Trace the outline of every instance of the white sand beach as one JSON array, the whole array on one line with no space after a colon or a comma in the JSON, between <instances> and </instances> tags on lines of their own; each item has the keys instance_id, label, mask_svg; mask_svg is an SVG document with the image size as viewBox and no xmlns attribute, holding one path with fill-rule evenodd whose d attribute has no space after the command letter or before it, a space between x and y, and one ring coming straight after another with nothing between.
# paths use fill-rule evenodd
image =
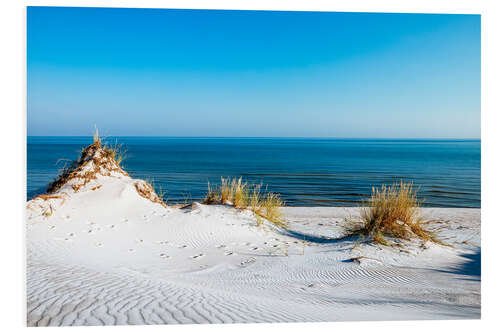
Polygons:
<instances>
[{"instance_id":1,"label":"white sand beach","mask_svg":"<svg viewBox=\"0 0 500 333\"><path fill-rule=\"evenodd\" d=\"M137 189L146 186L142 181L133 179L113 166L87 183L77 177L69 181L49 197L32 199L27 205L27 321L29 326L280 322L342 321L353 320L480 319L481 307L480 284L480 209L424 208L422 214L433 221L429 228L452 247L417 241L406 242L403 247L388 247L341 237L345 234L344 217L359 214L359 208L342 208L284 207L283 211L290 228L286 230L267 222L258 228L254 213L229 206L193 204L184 208L165 206L140 195Z\"/></svg>"}]
</instances>

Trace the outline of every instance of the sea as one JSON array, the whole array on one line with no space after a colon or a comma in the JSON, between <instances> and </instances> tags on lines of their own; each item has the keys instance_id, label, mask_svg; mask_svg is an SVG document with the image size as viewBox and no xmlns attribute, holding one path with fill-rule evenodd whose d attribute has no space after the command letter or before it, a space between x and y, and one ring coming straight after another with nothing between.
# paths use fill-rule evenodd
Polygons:
<instances>
[{"instance_id":1,"label":"sea","mask_svg":"<svg viewBox=\"0 0 500 333\"><path fill-rule=\"evenodd\" d=\"M127 153L122 167L133 177L150 181L158 191L160 187L169 203L201 201L207 192L207 184L219 184L221 177L241 177L250 184L262 184L270 191L279 193L287 206L358 206L368 199L373 187L398 183L402 180L413 183L425 207L481 207L481 140L386 139L274 138L190 137L108 137L103 140L112 145L119 145ZM53 180L65 163L77 159L82 148L92 143L92 137L51 137L27 136L27 200L45 191L47 184Z\"/></svg>"}]
</instances>

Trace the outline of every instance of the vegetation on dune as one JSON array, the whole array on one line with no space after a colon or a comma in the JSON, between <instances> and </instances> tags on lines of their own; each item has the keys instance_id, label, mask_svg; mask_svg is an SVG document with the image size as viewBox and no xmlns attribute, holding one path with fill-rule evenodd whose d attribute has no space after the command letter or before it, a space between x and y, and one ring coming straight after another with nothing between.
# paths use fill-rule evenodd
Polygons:
<instances>
[{"instance_id":1,"label":"vegetation on dune","mask_svg":"<svg viewBox=\"0 0 500 333\"><path fill-rule=\"evenodd\" d=\"M126 149L124 149L123 145L116 142L115 143L114 145L108 144L106 144L101 148L105 151L109 153L111 157L116 163L119 167L122 167L122 162L126 159L127 155L126 156L127 152Z\"/></svg>"},{"instance_id":2,"label":"vegetation on dune","mask_svg":"<svg viewBox=\"0 0 500 333\"><path fill-rule=\"evenodd\" d=\"M415 238L440 244L445 244L436 238L435 234L424 227L427 223L420 214L420 202L417 197L417 193L412 184L402 182L388 186L384 185L380 188L372 188L371 198L365 202L365 206L361 210L359 219L350 218L346 220L349 235L362 235L370 238L376 243L384 245L393 245L385 237L408 240ZM97 175L110 176L113 171L129 176L120 166L125 157L125 151L121 145L103 145L96 128L93 143L82 150L79 159L63 167L60 174L53 182L48 185L47 194L43 194L37 197L46 201L50 199L65 199L58 194L53 194L69 181L73 179L79 180L71 183L72 189L76 192L91 181L97 179ZM240 178L226 178L222 177L219 185L208 184L208 189L203 204L227 204L239 209L249 209L255 214L259 227L265 219L280 227L287 228L288 224L283 218L281 208L285 204L277 193L268 192L266 187L263 191L262 184L250 184ZM139 195L153 202L166 206L165 192L160 189L160 196L155 192L153 184L139 180L133 183ZM94 191L103 186L98 184L90 189ZM46 214L52 214L51 210Z\"/></svg>"},{"instance_id":3,"label":"vegetation on dune","mask_svg":"<svg viewBox=\"0 0 500 333\"><path fill-rule=\"evenodd\" d=\"M417 198L417 190L413 189L413 184L402 182L388 186L384 185L379 188L372 188L372 194L361 209L359 218L346 218L348 235L358 235L372 239L375 243L388 246L397 244L388 242L387 237L405 240L418 239L445 245L436 235L424 226L429 223L420 214L421 201ZM92 144L82 149L80 158L63 167L60 174L53 182L48 185L47 194L43 194L36 197L46 201L52 199L61 199L64 204L65 200L57 191L70 180L78 179L70 183L72 188L76 192L91 181L97 179L97 174L109 176L114 172L129 176L120 166L125 157L125 150L118 144L113 145L103 144L96 130ZM208 183L208 189L203 204L227 204L239 209L249 209L255 214L258 227L266 220L280 227L287 228L288 224L283 218L281 208L285 204L277 193L268 192L267 187L263 190L262 184L250 184L240 178L221 178L220 184L215 185ZM161 188L157 194L152 184L146 181L138 180L133 183L139 195L153 202L166 206L165 193ZM90 189L95 191L101 188L103 184L98 184ZM46 213L47 217L51 215L53 210L51 206Z\"/></svg>"},{"instance_id":4,"label":"vegetation on dune","mask_svg":"<svg viewBox=\"0 0 500 333\"><path fill-rule=\"evenodd\" d=\"M266 219L278 226L285 228L289 226L282 217L282 212L279 208L285 205L279 195L275 193L270 193L268 192L257 198L257 204L252 209L256 215ZM257 224L260 224L259 220Z\"/></svg>"},{"instance_id":5,"label":"vegetation on dune","mask_svg":"<svg viewBox=\"0 0 500 333\"><path fill-rule=\"evenodd\" d=\"M48 185L47 193L51 194L56 192L71 180L75 179L79 180L71 183L71 188L76 192L93 180L96 180L98 175L109 176L114 172L128 176L128 173L123 170L121 165L126 157L126 151L121 144L115 143L114 145L108 144L103 144L96 128L93 138L93 143L81 150L79 159L70 163L65 165L56 179ZM146 181L138 180L133 184L139 195L153 202L166 206L164 196L166 192L160 189L160 196L155 191L153 185ZM45 200L50 199L59 198L59 195L51 195L43 194L37 197ZM102 188L102 183L91 188L92 192Z\"/></svg>"},{"instance_id":6,"label":"vegetation on dune","mask_svg":"<svg viewBox=\"0 0 500 333\"><path fill-rule=\"evenodd\" d=\"M406 183L402 182L388 186L384 185L379 189L372 188L372 193L370 199L366 202L366 206L362 208L359 220L347 219L349 235L356 234L370 237L376 243L383 245L393 245L386 238L387 236L399 239L409 240L413 238L417 238L426 241L431 241L440 244L444 244L437 239L435 235L424 227L427 221L420 215L420 202L417 196L417 192L413 187L413 183Z\"/></svg>"},{"instance_id":7,"label":"vegetation on dune","mask_svg":"<svg viewBox=\"0 0 500 333\"><path fill-rule=\"evenodd\" d=\"M203 201L204 204L229 204L240 209L249 209L255 213L257 217L257 224L260 225L264 218L278 226L286 228L287 224L282 217L282 213L280 209L284 204L278 194L265 191L262 191L262 184L253 185L243 182L241 177L232 179L221 177L221 181L220 185L213 185L209 183L206 197Z\"/></svg>"},{"instance_id":8,"label":"vegetation on dune","mask_svg":"<svg viewBox=\"0 0 500 333\"><path fill-rule=\"evenodd\" d=\"M163 189L163 187L159 186L158 185L158 189L156 192L159 198L165 205L166 206L168 202L168 198L167 195L168 191ZM152 184L152 187L155 188L155 186L156 185Z\"/></svg>"},{"instance_id":9,"label":"vegetation on dune","mask_svg":"<svg viewBox=\"0 0 500 333\"><path fill-rule=\"evenodd\" d=\"M134 184L135 188L139 195L155 203L161 204L161 205L165 207L167 206L163 199L163 198L156 194L153 185L145 181L136 181Z\"/></svg>"},{"instance_id":10,"label":"vegetation on dune","mask_svg":"<svg viewBox=\"0 0 500 333\"><path fill-rule=\"evenodd\" d=\"M78 192L80 188L86 185L91 181L97 179L98 174L111 176L111 172L115 172L128 175L119 165L124 160L125 153L120 145L110 146L112 145L103 145L96 129L93 139L93 143L81 150L79 159L63 166L58 177L47 186L47 193L53 193L59 190L64 184L73 179L78 179L81 181L72 185L74 192Z\"/></svg>"}]
</instances>

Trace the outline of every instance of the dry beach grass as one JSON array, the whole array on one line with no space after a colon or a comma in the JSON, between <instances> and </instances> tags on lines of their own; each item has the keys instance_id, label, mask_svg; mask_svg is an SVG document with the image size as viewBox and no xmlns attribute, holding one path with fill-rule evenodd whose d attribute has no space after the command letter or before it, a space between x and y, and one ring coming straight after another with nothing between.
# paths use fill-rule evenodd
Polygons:
<instances>
[{"instance_id":1,"label":"dry beach grass","mask_svg":"<svg viewBox=\"0 0 500 333\"><path fill-rule=\"evenodd\" d=\"M232 179L221 177L221 181L220 185L215 185L208 183L207 195L203 201L204 204L213 204L217 203L224 204L229 204L239 209L249 209L256 214L258 226L262 223L263 218L278 226L286 228L288 223L283 219L280 207L284 207L284 203L279 194L262 190L262 184L252 185L242 181L241 177Z\"/></svg>"},{"instance_id":2,"label":"dry beach grass","mask_svg":"<svg viewBox=\"0 0 500 333\"><path fill-rule=\"evenodd\" d=\"M129 175L119 166L124 158L124 153L118 145L114 146L104 145L96 132L93 143L82 150L80 158L69 165L65 165L60 171L60 175L52 182L47 186L47 193L55 193L64 185L73 179L78 179L81 181L72 185L73 190L77 192L91 181L97 179L97 174L109 176L113 172L117 172L125 175Z\"/></svg>"},{"instance_id":3,"label":"dry beach grass","mask_svg":"<svg viewBox=\"0 0 500 333\"><path fill-rule=\"evenodd\" d=\"M385 238L388 236L398 239L409 240L413 238L418 238L424 241L429 241L440 244L444 244L437 239L435 234L423 227L427 223L420 213L420 206L421 202L417 196L417 192L411 183L406 183L402 182L388 186L384 185L379 189L372 188L372 193L370 198L366 203L366 207L362 208L359 220L348 218L348 229L351 234L358 234L369 237L376 243L383 245L394 245Z\"/></svg>"}]
</instances>

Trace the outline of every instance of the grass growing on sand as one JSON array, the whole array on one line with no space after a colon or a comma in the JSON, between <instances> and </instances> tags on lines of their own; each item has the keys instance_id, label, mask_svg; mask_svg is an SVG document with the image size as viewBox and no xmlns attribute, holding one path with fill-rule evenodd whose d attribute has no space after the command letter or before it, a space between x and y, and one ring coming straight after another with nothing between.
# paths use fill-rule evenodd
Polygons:
<instances>
[{"instance_id":1,"label":"grass growing on sand","mask_svg":"<svg viewBox=\"0 0 500 333\"><path fill-rule=\"evenodd\" d=\"M266 219L275 224L281 227L285 228L289 225L285 222L282 217L282 213L280 209L284 204L278 194L266 192L258 200L258 204L251 208L254 213L259 216Z\"/></svg>"},{"instance_id":2,"label":"grass growing on sand","mask_svg":"<svg viewBox=\"0 0 500 333\"><path fill-rule=\"evenodd\" d=\"M417 191L413 188L413 184L401 182L390 186L383 185L380 189L372 188L372 193L370 199L366 202L366 206L361 209L360 220L348 219L348 229L350 234L357 234L371 237L375 243L388 246L393 245L386 240L386 236L407 240L414 238L437 243L442 244L431 231L427 230L424 226L426 222L420 214L420 202L417 196Z\"/></svg>"},{"instance_id":3,"label":"grass growing on sand","mask_svg":"<svg viewBox=\"0 0 500 333\"><path fill-rule=\"evenodd\" d=\"M155 203L161 204L163 207L167 207L166 203L164 202L163 197L160 196L156 193L152 184L146 181L136 181L134 184L135 188L139 195Z\"/></svg>"},{"instance_id":4,"label":"grass growing on sand","mask_svg":"<svg viewBox=\"0 0 500 333\"><path fill-rule=\"evenodd\" d=\"M111 158L113 158L118 166L122 168L122 162L126 159L127 155L126 156L127 151L124 148L122 144L118 144L116 141L114 145L109 144L105 144L102 148L110 154Z\"/></svg>"},{"instance_id":5,"label":"grass growing on sand","mask_svg":"<svg viewBox=\"0 0 500 333\"><path fill-rule=\"evenodd\" d=\"M166 206L168 203L168 199L167 195L168 191L163 189L163 187L159 186L158 189L157 194L160 200L165 203ZM154 189L154 185L153 183L153 187Z\"/></svg>"},{"instance_id":6,"label":"grass growing on sand","mask_svg":"<svg viewBox=\"0 0 500 333\"><path fill-rule=\"evenodd\" d=\"M221 196L219 190L217 186L212 186L209 181L208 184L208 186L207 193L203 201L204 204L212 204L217 203L220 199Z\"/></svg>"},{"instance_id":7,"label":"grass growing on sand","mask_svg":"<svg viewBox=\"0 0 500 333\"><path fill-rule=\"evenodd\" d=\"M120 144L116 141L114 145L106 143L107 144L102 145L102 141L98 131L97 126L93 135L93 145L97 148L101 148L115 161L117 165L121 167L122 162L126 159L126 155L127 151L124 148L122 144Z\"/></svg>"},{"instance_id":8,"label":"grass growing on sand","mask_svg":"<svg viewBox=\"0 0 500 333\"><path fill-rule=\"evenodd\" d=\"M280 209L284 204L278 194L265 191L262 191L262 184L251 185L246 182L243 182L241 177L232 179L221 177L221 183L219 186L208 183L207 195L203 201L204 204L213 204L217 203L224 204L230 204L239 209L249 209L255 213L257 217L257 224L261 225L264 218L278 226L286 228L288 226L282 217L282 213Z\"/></svg>"},{"instance_id":9,"label":"grass growing on sand","mask_svg":"<svg viewBox=\"0 0 500 333\"><path fill-rule=\"evenodd\" d=\"M74 191L77 192L91 181L97 179L98 174L111 176L111 172L116 172L124 175L128 175L120 166L120 162L122 162L125 154L119 145L112 146L108 145L103 145L96 128L93 138L93 143L81 150L79 159L63 166L58 177L48 185L47 193L53 193L57 191L70 180L77 178L78 182L71 185Z\"/></svg>"}]
</instances>

